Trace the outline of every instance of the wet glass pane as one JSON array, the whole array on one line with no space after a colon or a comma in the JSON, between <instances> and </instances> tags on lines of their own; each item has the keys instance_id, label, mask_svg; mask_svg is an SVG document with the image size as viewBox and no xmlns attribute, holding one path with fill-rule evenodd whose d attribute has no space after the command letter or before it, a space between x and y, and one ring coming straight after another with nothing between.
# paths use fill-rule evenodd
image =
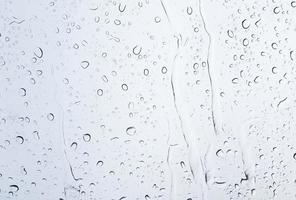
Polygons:
<instances>
[{"instance_id":1,"label":"wet glass pane","mask_svg":"<svg viewBox=\"0 0 296 200\"><path fill-rule=\"evenodd\" d=\"M296 199L296 64L296 1L287 0L81 0L0 0L0 199L27 200L210 200L287 200Z\"/></svg>"}]
</instances>

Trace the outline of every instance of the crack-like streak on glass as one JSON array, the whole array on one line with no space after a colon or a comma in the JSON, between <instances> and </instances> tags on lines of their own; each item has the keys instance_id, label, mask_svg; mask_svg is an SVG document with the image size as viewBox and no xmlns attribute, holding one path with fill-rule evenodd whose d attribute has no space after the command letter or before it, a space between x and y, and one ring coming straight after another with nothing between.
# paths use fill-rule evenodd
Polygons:
<instances>
[{"instance_id":1,"label":"crack-like streak on glass","mask_svg":"<svg viewBox=\"0 0 296 200\"><path fill-rule=\"evenodd\" d=\"M161 5L167 18L168 22L171 23L170 20L169 16L168 15L167 10L162 0L160 0Z\"/></svg>"},{"instance_id":2,"label":"crack-like streak on glass","mask_svg":"<svg viewBox=\"0 0 296 200\"><path fill-rule=\"evenodd\" d=\"M175 68L175 62L178 55L175 55L173 62L172 68L171 79L171 85L173 97L174 105L179 121L180 121L181 130L187 149L189 146L189 144L185 134L184 127L180 112L177 105L176 94L174 82L174 78L175 74L174 76L175 72L174 74Z\"/></svg>"},{"instance_id":3,"label":"crack-like streak on glass","mask_svg":"<svg viewBox=\"0 0 296 200\"><path fill-rule=\"evenodd\" d=\"M208 44L207 53L206 66L207 64L207 72L210 84L211 100L211 106L210 104L211 110L211 115L212 123L215 135L218 135L218 131L217 131L215 115L214 110L214 90L212 76L209 60L210 56L210 53L212 40L211 36L207 28L202 11L201 0L199 0L199 11L203 26L204 29L207 35L209 40Z\"/></svg>"},{"instance_id":4,"label":"crack-like streak on glass","mask_svg":"<svg viewBox=\"0 0 296 200\"><path fill-rule=\"evenodd\" d=\"M169 121L167 121L168 125L168 133L167 142L168 148L167 153L167 157L166 161L169 169L170 175L170 185L169 198L172 199L172 195L174 184L174 178L173 173L170 162L170 149L171 151L170 147L171 149L170 140L171 134Z\"/></svg>"},{"instance_id":5,"label":"crack-like streak on glass","mask_svg":"<svg viewBox=\"0 0 296 200\"><path fill-rule=\"evenodd\" d=\"M66 149L66 143L64 127L64 109L60 102L58 101L57 96L57 81L55 80L55 84L54 98L59 108L60 113L61 115L61 119L60 124L61 122L60 128L61 130L62 140L64 148L64 155L67 162L69 166L70 173L74 181L78 181L83 179L81 178L76 178L74 173L73 168L69 159L68 156ZM55 76L54 70L52 66L51 69L51 73L54 79L55 79Z\"/></svg>"},{"instance_id":6,"label":"crack-like streak on glass","mask_svg":"<svg viewBox=\"0 0 296 200\"><path fill-rule=\"evenodd\" d=\"M175 75L176 63L175 63L178 56L178 54L176 54L174 58L172 66L171 81L171 85L173 97L174 105L176 112L177 115L180 123L180 126L183 138L186 144L186 148L187 148L189 152L191 147L189 144L189 142L188 140L185 132L184 127L183 119L182 119L180 111L177 105L177 101L175 87L175 83L174 78L175 80ZM194 181L195 179L195 175L190 157L188 159L189 163L190 171ZM178 47L179 49L179 38L177 41Z\"/></svg>"}]
</instances>

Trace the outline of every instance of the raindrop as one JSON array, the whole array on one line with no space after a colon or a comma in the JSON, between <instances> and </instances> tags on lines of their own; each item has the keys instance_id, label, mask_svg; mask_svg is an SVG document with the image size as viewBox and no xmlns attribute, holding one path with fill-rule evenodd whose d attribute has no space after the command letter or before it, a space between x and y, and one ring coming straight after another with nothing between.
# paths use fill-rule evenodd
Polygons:
<instances>
[{"instance_id":1,"label":"raindrop","mask_svg":"<svg viewBox=\"0 0 296 200\"><path fill-rule=\"evenodd\" d=\"M126 5L124 5L124 6L120 3L118 7L118 8L120 12L124 12L126 8Z\"/></svg>"},{"instance_id":2,"label":"raindrop","mask_svg":"<svg viewBox=\"0 0 296 200\"><path fill-rule=\"evenodd\" d=\"M227 35L231 38L235 37L234 36L234 34L232 30L228 30L227 33Z\"/></svg>"},{"instance_id":3,"label":"raindrop","mask_svg":"<svg viewBox=\"0 0 296 200\"><path fill-rule=\"evenodd\" d=\"M193 11L192 7L187 7L187 14L190 15L194 12Z\"/></svg>"},{"instance_id":4,"label":"raindrop","mask_svg":"<svg viewBox=\"0 0 296 200\"><path fill-rule=\"evenodd\" d=\"M135 46L133 49L133 54L135 55L139 55L141 53L142 49L142 47Z\"/></svg>"},{"instance_id":5,"label":"raindrop","mask_svg":"<svg viewBox=\"0 0 296 200\"><path fill-rule=\"evenodd\" d=\"M233 84L237 84L238 82L238 78L233 78L232 81Z\"/></svg>"},{"instance_id":6,"label":"raindrop","mask_svg":"<svg viewBox=\"0 0 296 200\"><path fill-rule=\"evenodd\" d=\"M25 95L26 97L26 89L22 88L20 88L19 91L19 95L24 97Z\"/></svg>"},{"instance_id":7,"label":"raindrop","mask_svg":"<svg viewBox=\"0 0 296 200\"><path fill-rule=\"evenodd\" d=\"M250 25L247 21L247 19L244 19L242 22L242 26L244 29L248 29L250 26Z\"/></svg>"},{"instance_id":8,"label":"raindrop","mask_svg":"<svg viewBox=\"0 0 296 200\"><path fill-rule=\"evenodd\" d=\"M38 140L40 139L39 134L39 132L37 131L33 131L33 133L32 133L34 137Z\"/></svg>"},{"instance_id":9,"label":"raindrop","mask_svg":"<svg viewBox=\"0 0 296 200\"><path fill-rule=\"evenodd\" d=\"M23 144L24 142L24 138L22 136L18 136L17 135L16 140L19 144Z\"/></svg>"},{"instance_id":10,"label":"raindrop","mask_svg":"<svg viewBox=\"0 0 296 200\"><path fill-rule=\"evenodd\" d=\"M103 161L99 160L98 162L97 160L96 166L102 167L104 163Z\"/></svg>"},{"instance_id":11,"label":"raindrop","mask_svg":"<svg viewBox=\"0 0 296 200\"><path fill-rule=\"evenodd\" d=\"M277 67L272 67L272 73L275 74L278 72L276 71L277 69Z\"/></svg>"},{"instance_id":12,"label":"raindrop","mask_svg":"<svg viewBox=\"0 0 296 200\"><path fill-rule=\"evenodd\" d=\"M249 41L246 37L243 41L243 45L246 46L250 45L249 44Z\"/></svg>"},{"instance_id":13,"label":"raindrop","mask_svg":"<svg viewBox=\"0 0 296 200\"><path fill-rule=\"evenodd\" d=\"M290 58L293 62L294 58L293 57L294 51L290 51L289 56L290 54Z\"/></svg>"},{"instance_id":14,"label":"raindrop","mask_svg":"<svg viewBox=\"0 0 296 200\"><path fill-rule=\"evenodd\" d=\"M98 89L97 91L97 95L100 96L104 95L103 94L103 90L102 89Z\"/></svg>"},{"instance_id":15,"label":"raindrop","mask_svg":"<svg viewBox=\"0 0 296 200\"><path fill-rule=\"evenodd\" d=\"M82 61L81 63L81 67L84 69L88 68L89 66L89 62L87 61Z\"/></svg>"},{"instance_id":16,"label":"raindrop","mask_svg":"<svg viewBox=\"0 0 296 200\"><path fill-rule=\"evenodd\" d=\"M280 10L279 7L275 7L273 10L274 13L277 14L281 11Z\"/></svg>"},{"instance_id":17,"label":"raindrop","mask_svg":"<svg viewBox=\"0 0 296 200\"><path fill-rule=\"evenodd\" d=\"M10 185L9 187L13 190L15 190L12 192L16 192L20 190L19 189L18 185Z\"/></svg>"},{"instance_id":18,"label":"raindrop","mask_svg":"<svg viewBox=\"0 0 296 200\"><path fill-rule=\"evenodd\" d=\"M154 21L157 23L161 22L161 18L158 16L154 18Z\"/></svg>"},{"instance_id":19,"label":"raindrop","mask_svg":"<svg viewBox=\"0 0 296 200\"><path fill-rule=\"evenodd\" d=\"M180 163L182 169L183 167L184 169L185 165L184 161L181 161Z\"/></svg>"},{"instance_id":20,"label":"raindrop","mask_svg":"<svg viewBox=\"0 0 296 200\"><path fill-rule=\"evenodd\" d=\"M147 76L149 75L149 70L148 69L144 69L144 75Z\"/></svg>"},{"instance_id":21,"label":"raindrop","mask_svg":"<svg viewBox=\"0 0 296 200\"><path fill-rule=\"evenodd\" d=\"M100 19L99 15L98 17L97 15L94 20L96 23L99 23Z\"/></svg>"},{"instance_id":22,"label":"raindrop","mask_svg":"<svg viewBox=\"0 0 296 200\"><path fill-rule=\"evenodd\" d=\"M120 25L121 23L122 22L118 19L115 19L114 22L115 25Z\"/></svg>"},{"instance_id":23,"label":"raindrop","mask_svg":"<svg viewBox=\"0 0 296 200\"><path fill-rule=\"evenodd\" d=\"M167 72L167 68L166 67L162 67L161 72L163 73L161 74L166 74Z\"/></svg>"},{"instance_id":24,"label":"raindrop","mask_svg":"<svg viewBox=\"0 0 296 200\"><path fill-rule=\"evenodd\" d=\"M221 158L222 156L223 158L224 153L222 149L220 149L216 151L216 156Z\"/></svg>"},{"instance_id":25,"label":"raindrop","mask_svg":"<svg viewBox=\"0 0 296 200\"><path fill-rule=\"evenodd\" d=\"M74 49L78 49L79 47L79 46L76 42L73 46Z\"/></svg>"},{"instance_id":26,"label":"raindrop","mask_svg":"<svg viewBox=\"0 0 296 200\"><path fill-rule=\"evenodd\" d=\"M106 84L108 81L108 79L106 75L104 75L103 74L102 79Z\"/></svg>"},{"instance_id":27,"label":"raindrop","mask_svg":"<svg viewBox=\"0 0 296 200\"><path fill-rule=\"evenodd\" d=\"M83 136L83 140L86 142L89 142L91 139L91 135L87 133L88 134L84 134Z\"/></svg>"},{"instance_id":28,"label":"raindrop","mask_svg":"<svg viewBox=\"0 0 296 200\"><path fill-rule=\"evenodd\" d=\"M271 46L273 49L277 49L277 43L272 43Z\"/></svg>"},{"instance_id":29,"label":"raindrop","mask_svg":"<svg viewBox=\"0 0 296 200\"><path fill-rule=\"evenodd\" d=\"M134 136L136 133L136 128L134 127L128 127L126 130L126 134L130 136Z\"/></svg>"},{"instance_id":30,"label":"raindrop","mask_svg":"<svg viewBox=\"0 0 296 200\"><path fill-rule=\"evenodd\" d=\"M127 91L128 89L128 88L127 84L122 84L121 86L122 90Z\"/></svg>"},{"instance_id":31,"label":"raindrop","mask_svg":"<svg viewBox=\"0 0 296 200\"><path fill-rule=\"evenodd\" d=\"M199 65L198 63L194 63L193 65L193 69L196 70L198 69Z\"/></svg>"},{"instance_id":32,"label":"raindrop","mask_svg":"<svg viewBox=\"0 0 296 200\"><path fill-rule=\"evenodd\" d=\"M72 148L75 150L76 150L78 145L77 142L71 142L73 143L69 146Z\"/></svg>"},{"instance_id":33,"label":"raindrop","mask_svg":"<svg viewBox=\"0 0 296 200\"><path fill-rule=\"evenodd\" d=\"M101 54L103 58L107 57L107 53L105 52L104 52Z\"/></svg>"},{"instance_id":34,"label":"raindrop","mask_svg":"<svg viewBox=\"0 0 296 200\"><path fill-rule=\"evenodd\" d=\"M34 55L39 58L42 58L43 56L43 51L39 46L38 49L38 53L34 52Z\"/></svg>"},{"instance_id":35,"label":"raindrop","mask_svg":"<svg viewBox=\"0 0 296 200\"><path fill-rule=\"evenodd\" d=\"M49 121L53 121L54 119L54 114L53 113L49 113L47 116L47 118Z\"/></svg>"}]
</instances>

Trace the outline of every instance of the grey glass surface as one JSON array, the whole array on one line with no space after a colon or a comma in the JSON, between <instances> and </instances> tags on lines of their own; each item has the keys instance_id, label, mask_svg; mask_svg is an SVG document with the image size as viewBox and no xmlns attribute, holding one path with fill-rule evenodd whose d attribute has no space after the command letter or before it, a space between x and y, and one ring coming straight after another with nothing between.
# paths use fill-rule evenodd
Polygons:
<instances>
[{"instance_id":1,"label":"grey glass surface","mask_svg":"<svg viewBox=\"0 0 296 200\"><path fill-rule=\"evenodd\" d=\"M296 1L282 0L125 0L0 0L0 199L27 200L226 200L296 200L296 77Z\"/></svg>"}]
</instances>

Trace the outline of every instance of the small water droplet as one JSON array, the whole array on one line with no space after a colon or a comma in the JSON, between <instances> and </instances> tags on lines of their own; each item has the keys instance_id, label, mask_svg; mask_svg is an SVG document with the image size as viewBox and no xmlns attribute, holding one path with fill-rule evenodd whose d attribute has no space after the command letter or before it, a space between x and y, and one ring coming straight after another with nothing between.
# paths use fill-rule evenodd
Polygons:
<instances>
[{"instance_id":1,"label":"small water droplet","mask_svg":"<svg viewBox=\"0 0 296 200\"><path fill-rule=\"evenodd\" d=\"M97 95L100 96L104 95L103 94L103 90L102 89L98 89L97 91Z\"/></svg>"},{"instance_id":2,"label":"small water droplet","mask_svg":"<svg viewBox=\"0 0 296 200\"><path fill-rule=\"evenodd\" d=\"M19 95L24 97L25 95L26 97L26 89L22 88L20 88L19 91Z\"/></svg>"},{"instance_id":3,"label":"small water droplet","mask_svg":"<svg viewBox=\"0 0 296 200\"><path fill-rule=\"evenodd\" d=\"M53 113L49 113L47 116L47 118L49 121L53 121L54 119L54 114Z\"/></svg>"},{"instance_id":4,"label":"small water droplet","mask_svg":"<svg viewBox=\"0 0 296 200\"><path fill-rule=\"evenodd\" d=\"M157 23L161 22L161 18L158 16L154 18L154 21Z\"/></svg>"},{"instance_id":5,"label":"small water droplet","mask_svg":"<svg viewBox=\"0 0 296 200\"><path fill-rule=\"evenodd\" d=\"M21 136L17 136L16 139L19 144L23 144L24 142L24 138Z\"/></svg>"},{"instance_id":6,"label":"small water droplet","mask_svg":"<svg viewBox=\"0 0 296 200\"><path fill-rule=\"evenodd\" d=\"M139 47L138 45L134 47L133 50L133 54L135 55L139 55L141 53L142 49L142 47Z\"/></svg>"},{"instance_id":7,"label":"small water droplet","mask_svg":"<svg viewBox=\"0 0 296 200\"><path fill-rule=\"evenodd\" d=\"M89 66L89 62L87 61L82 61L81 63L81 67L84 69L88 68Z\"/></svg>"},{"instance_id":8,"label":"small water droplet","mask_svg":"<svg viewBox=\"0 0 296 200\"><path fill-rule=\"evenodd\" d=\"M188 6L190 7L187 7L187 14L190 15L194 12L193 11L192 7Z\"/></svg>"},{"instance_id":9,"label":"small water droplet","mask_svg":"<svg viewBox=\"0 0 296 200\"><path fill-rule=\"evenodd\" d=\"M91 139L91 135L87 133L88 134L84 134L83 136L83 140L86 142L89 142Z\"/></svg>"},{"instance_id":10,"label":"small water droplet","mask_svg":"<svg viewBox=\"0 0 296 200\"><path fill-rule=\"evenodd\" d=\"M121 90L127 91L128 89L128 88L127 84L122 84L121 88L123 89Z\"/></svg>"},{"instance_id":11,"label":"small water droplet","mask_svg":"<svg viewBox=\"0 0 296 200\"><path fill-rule=\"evenodd\" d=\"M126 130L126 134L130 136L134 136L136 133L136 128L134 127L128 127Z\"/></svg>"},{"instance_id":12,"label":"small water droplet","mask_svg":"<svg viewBox=\"0 0 296 200\"><path fill-rule=\"evenodd\" d=\"M168 73L167 72L167 68L166 67L162 67L161 72L164 74Z\"/></svg>"},{"instance_id":13,"label":"small water droplet","mask_svg":"<svg viewBox=\"0 0 296 200\"><path fill-rule=\"evenodd\" d=\"M149 75L149 70L148 69L144 69L144 75L147 76Z\"/></svg>"},{"instance_id":14,"label":"small water droplet","mask_svg":"<svg viewBox=\"0 0 296 200\"><path fill-rule=\"evenodd\" d=\"M101 161L97 161L96 166L100 166L99 167L103 166L104 162L100 160Z\"/></svg>"}]
</instances>

